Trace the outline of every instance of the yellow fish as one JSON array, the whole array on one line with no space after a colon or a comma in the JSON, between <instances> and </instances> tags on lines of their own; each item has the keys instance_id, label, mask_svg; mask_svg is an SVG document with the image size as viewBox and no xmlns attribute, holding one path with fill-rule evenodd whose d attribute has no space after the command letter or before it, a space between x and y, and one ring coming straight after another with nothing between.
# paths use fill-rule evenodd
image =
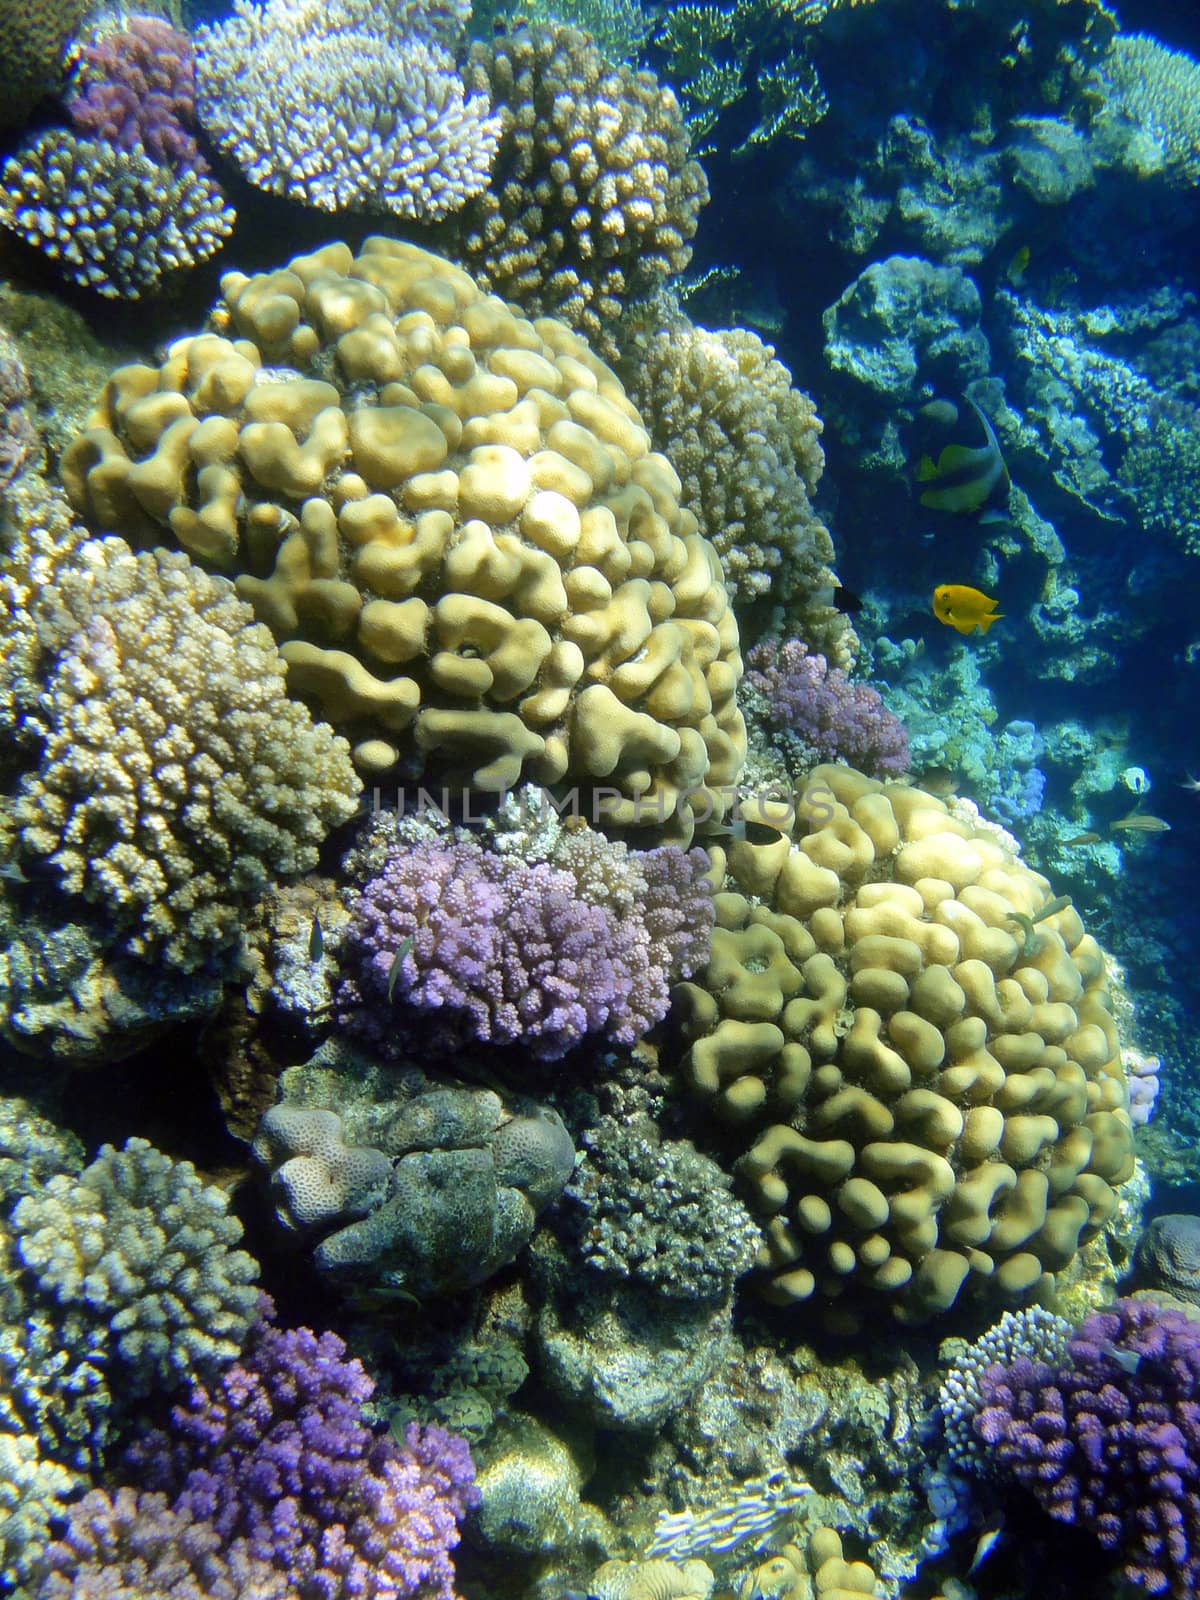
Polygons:
<instances>
[{"instance_id":1,"label":"yellow fish","mask_svg":"<svg viewBox=\"0 0 1200 1600\"><path fill-rule=\"evenodd\" d=\"M938 620L956 629L960 634L967 635L977 627L986 634L994 622L1004 615L994 610L998 603L973 587L955 584L944 584L936 588L932 597L932 608Z\"/></svg>"}]
</instances>

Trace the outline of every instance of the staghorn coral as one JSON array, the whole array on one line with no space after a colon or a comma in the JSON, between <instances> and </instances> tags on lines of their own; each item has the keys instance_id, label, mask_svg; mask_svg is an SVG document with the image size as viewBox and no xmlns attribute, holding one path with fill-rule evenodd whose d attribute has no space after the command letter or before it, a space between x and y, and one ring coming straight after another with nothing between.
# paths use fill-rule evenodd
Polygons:
<instances>
[{"instance_id":1,"label":"staghorn coral","mask_svg":"<svg viewBox=\"0 0 1200 1600\"><path fill-rule=\"evenodd\" d=\"M777 733L784 733L790 747L789 769L797 772L823 761L839 760L855 765L873 777L901 777L909 768L908 736L903 723L887 709L877 691L867 684L850 682L842 670L829 667L824 656L810 654L802 640L764 642L748 653L745 689L762 697L764 721Z\"/></svg>"},{"instance_id":2,"label":"staghorn coral","mask_svg":"<svg viewBox=\"0 0 1200 1600\"><path fill-rule=\"evenodd\" d=\"M358 256L334 244L256 278L227 274L218 319L236 339L204 335L174 343L163 367L128 366L116 371L87 430L64 453L62 475L74 501L98 524L157 542L167 526L194 556L241 572L237 587L282 641L291 692L313 698L350 737L362 772L439 771L486 790L506 789L524 776L591 789L597 815L617 826L659 826L688 837L694 815L724 814L744 758L745 729L735 699L741 667L736 630L714 553L678 502L678 480L650 443L616 377L561 323L524 321L456 268L415 246L373 237Z\"/></svg>"},{"instance_id":3,"label":"staghorn coral","mask_svg":"<svg viewBox=\"0 0 1200 1600\"><path fill-rule=\"evenodd\" d=\"M585 898L571 872L484 850L471 840L447 845L430 842L395 849L357 897L342 961L350 977L339 996L344 1020L361 1027L378 1043L420 1039L421 1048L453 1053L467 1039L522 1045L540 1059L557 1060L587 1034L631 1045L666 1016L672 977L694 969L705 956L697 931L711 925L711 900L703 876L708 858L669 846L641 854L631 865L646 885L645 901L619 913L603 901ZM393 1008L393 999L411 1010L410 1023ZM399 970L393 973L395 955L405 949Z\"/></svg>"},{"instance_id":4,"label":"staghorn coral","mask_svg":"<svg viewBox=\"0 0 1200 1600\"><path fill-rule=\"evenodd\" d=\"M25 3L0 4L0 128L20 128L40 99L57 89L64 76L67 49L74 34L91 7L91 0L29 0Z\"/></svg>"},{"instance_id":5,"label":"staghorn coral","mask_svg":"<svg viewBox=\"0 0 1200 1600\"><path fill-rule=\"evenodd\" d=\"M64 130L51 129L35 136L6 161L0 180L0 224L54 261L65 277L106 297L134 299L160 290L168 277L214 255L231 231L235 215L211 180L189 169L174 170L150 160L139 147L126 150L99 140L81 139Z\"/></svg>"},{"instance_id":6,"label":"staghorn coral","mask_svg":"<svg viewBox=\"0 0 1200 1600\"><path fill-rule=\"evenodd\" d=\"M823 427L810 398L792 387L790 373L756 334L743 329L712 332L695 326L668 301L626 318L619 369L654 441L680 473L683 499L717 549L730 592L743 603L768 594L784 602L812 648L823 650L836 665L849 666L856 642L845 617L834 611L827 596L836 581L828 568L835 556L830 535L810 504L825 462L819 439Z\"/></svg>"},{"instance_id":7,"label":"staghorn coral","mask_svg":"<svg viewBox=\"0 0 1200 1600\"><path fill-rule=\"evenodd\" d=\"M104 906L130 933L130 948L141 956L161 951L173 965L190 972L226 958L239 937L241 911L279 877L311 870L326 831L352 814L359 789L344 744L285 695L282 663L268 634L225 580L206 575L179 552L132 553L119 539L91 542L41 595L36 616L46 684L36 715L42 743L36 771L23 777L14 814L25 856L44 859L66 891Z\"/></svg>"},{"instance_id":8,"label":"staghorn coral","mask_svg":"<svg viewBox=\"0 0 1200 1600\"><path fill-rule=\"evenodd\" d=\"M195 139L195 73L190 37L160 17L135 15L116 31L98 31L79 48L73 95L65 107L75 129L125 151L140 149L152 160L174 170L203 174L209 170Z\"/></svg>"},{"instance_id":9,"label":"staghorn coral","mask_svg":"<svg viewBox=\"0 0 1200 1600\"><path fill-rule=\"evenodd\" d=\"M111 1329L114 1353L123 1363L125 1383L134 1394L186 1381L234 1358L255 1316L257 1265L247 1253L234 1248L242 1231L222 1191L203 1185L189 1162L175 1162L136 1137L119 1152L107 1144L77 1178L59 1174L38 1193L21 1199L12 1215L19 1256L41 1293L66 1308L76 1308Z\"/></svg>"},{"instance_id":10,"label":"staghorn coral","mask_svg":"<svg viewBox=\"0 0 1200 1600\"><path fill-rule=\"evenodd\" d=\"M212 1522L223 1543L275 1567L304 1600L454 1600L451 1551L458 1542L458 1524L476 1498L471 1458L463 1441L437 1427L408 1427L404 1443L373 1433L361 1416L375 1385L336 1335L303 1329L285 1331L261 1322L245 1355L212 1387L195 1386L185 1404L175 1407L167 1429L149 1431L129 1452L130 1465L150 1488L172 1495L172 1511Z\"/></svg>"},{"instance_id":11,"label":"staghorn coral","mask_svg":"<svg viewBox=\"0 0 1200 1600\"><path fill-rule=\"evenodd\" d=\"M435 37L422 37L420 8L410 5L391 13L362 0L235 0L232 16L197 30L199 117L218 147L259 187L328 212L367 207L432 222L457 209L486 185L500 133L499 119L490 115L487 94L466 94L449 49Z\"/></svg>"},{"instance_id":12,"label":"staghorn coral","mask_svg":"<svg viewBox=\"0 0 1200 1600\"><path fill-rule=\"evenodd\" d=\"M703 169L689 157L689 139L673 92L648 72L609 63L588 35L567 25L533 23L473 44L463 73L469 88L490 94L505 122L490 186L464 208L446 237L478 280L531 315L553 315L580 331L606 360L614 355L610 325L626 304L687 267L699 212L709 196Z\"/></svg>"},{"instance_id":13,"label":"staghorn coral","mask_svg":"<svg viewBox=\"0 0 1200 1600\"><path fill-rule=\"evenodd\" d=\"M220 1536L210 1523L197 1521L189 1512L172 1511L163 1495L140 1493L133 1489L92 1489L65 1512L63 1535L40 1550L33 1565L37 1579L36 1600L109 1600L116 1595L138 1595L143 1600L265 1600L288 1600L289 1587L281 1572L247 1555L243 1545L223 1550Z\"/></svg>"},{"instance_id":14,"label":"staghorn coral","mask_svg":"<svg viewBox=\"0 0 1200 1600\"><path fill-rule=\"evenodd\" d=\"M1055 1365L1026 1357L984 1370L974 1432L1003 1476L1029 1490L1055 1520L1085 1528L1119 1560L1122 1575L1137 1588L1177 1600L1191 1600L1200 1579L1200 1326L1181 1312L1127 1297L1087 1318L1072 1337L1064 1360Z\"/></svg>"},{"instance_id":15,"label":"staghorn coral","mask_svg":"<svg viewBox=\"0 0 1200 1600\"><path fill-rule=\"evenodd\" d=\"M873 782L849 767L817 767L799 804L765 800L741 812L756 827L728 850L729 888L719 894L709 968L678 989L691 1046L681 1068L693 1091L725 1121L754 1210L766 1217L763 1289L782 1304L825 1294L825 1317L853 1323L864 1291L909 1320L946 1312L965 1288L1015 1300L1047 1287L1117 1210L1119 1186L1134 1173L1128 1092L1106 985L1104 956L1069 903L1026 933L1014 914L1032 919L1048 901L1050 886L990 833L917 788ZM714 882L725 872L724 851L714 850Z\"/></svg>"}]
</instances>

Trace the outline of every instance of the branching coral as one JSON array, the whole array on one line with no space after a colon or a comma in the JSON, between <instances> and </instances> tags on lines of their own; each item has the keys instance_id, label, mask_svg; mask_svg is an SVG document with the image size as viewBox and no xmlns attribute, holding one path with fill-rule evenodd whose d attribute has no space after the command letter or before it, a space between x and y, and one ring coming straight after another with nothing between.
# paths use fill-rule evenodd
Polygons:
<instances>
[{"instance_id":1,"label":"branching coral","mask_svg":"<svg viewBox=\"0 0 1200 1600\"><path fill-rule=\"evenodd\" d=\"M41 597L37 613L46 684L36 716L42 743L37 771L23 778L16 809L22 848L30 856L44 858L65 890L103 905L129 929L135 952L162 951L173 964L189 972L226 957L239 935L241 910L281 876L311 870L326 831L352 814L358 789L346 745L285 694L283 665L273 642L226 580L208 577L178 552L133 553L117 539L92 543Z\"/></svg>"},{"instance_id":2,"label":"branching coral","mask_svg":"<svg viewBox=\"0 0 1200 1600\"><path fill-rule=\"evenodd\" d=\"M553 314L583 333L606 359L613 353L610 325L626 304L687 266L700 210L709 197L703 170L689 155L689 139L673 92L649 73L610 64L584 32L560 24L533 24L473 45L464 74L471 89L491 94L505 121L491 186L464 209L450 236L468 268L487 286L531 315Z\"/></svg>"},{"instance_id":3,"label":"branching coral","mask_svg":"<svg viewBox=\"0 0 1200 1600\"><path fill-rule=\"evenodd\" d=\"M257 1309L256 1264L246 1252L234 1248L243 1233L222 1191L203 1185L189 1162L174 1162L140 1139L130 1139L120 1153L108 1145L78 1177L56 1176L37 1194L22 1199L12 1214L20 1258L35 1280L40 1292L65 1307L74 1307L111 1328L114 1349L124 1365L126 1381L135 1393L177 1384L234 1359Z\"/></svg>"},{"instance_id":4,"label":"branching coral","mask_svg":"<svg viewBox=\"0 0 1200 1600\"><path fill-rule=\"evenodd\" d=\"M1117 34L1090 81L1097 104L1094 119L1097 137L1116 159L1143 176L1159 170L1176 183L1185 186L1200 182L1200 62L1180 51L1172 50L1152 36L1139 34Z\"/></svg>"},{"instance_id":5,"label":"branching coral","mask_svg":"<svg viewBox=\"0 0 1200 1600\"><path fill-rule=\"evenodd\" d=\"M213 256L232 230L234 214L213 182L192 169L173 170L150 159L139 146L126 150L99 140L81 139L66 131L51 129L35 136L5 163L0 184L0 224L56 262L65 277L106 297L135 299L159 290L168 276Z\"/></svg>"},{"instance_id":6,"label":"branching coral","mask_svg":"<svg viewBox=\"0 0 1200 1600\"><path fill-rule=\"evenodd\" d=\"M100 31L81 47L75 81L75 93L65 107L75 128L128 152L139 148L154 161L173 169L205 173L208 169L195 140L195 78L192 46L188 35L157 16L131 16L123 29Z\"/></svg>"},{"instance_id":7,"label":"branching coral","mask_svg":"<svg viewBox=\"0 0 1200 1600\"><path fill-rule=\"evenodd\" d=\"M810 654L804 642L793 639L757 645L748 655L747 690L762 697L764 719L770 727L788 736L798 746L792 760L800 769L828 759L848 762L876 777L903 776L909 766L908 737L903 723L887 709L877 691L867 684L851 682L839 668L830 668L823 656Z\"/></svg>"},{"instance_id":8,"label":"branching coral","mask_svg":"<svg viewBox=\"0 0 1200 1600\"><path fill-rule=\"evenodd\" d=\"M219 147L257 186L327 211L369 207L431 222L456 209L486 184L499 137L500 121L490 115L486 93L466 94L449 50L417 6L381 10L365 0L236 0L230 17L200 29L196 37L200 120Z\"/></svg>"}]
</instances>

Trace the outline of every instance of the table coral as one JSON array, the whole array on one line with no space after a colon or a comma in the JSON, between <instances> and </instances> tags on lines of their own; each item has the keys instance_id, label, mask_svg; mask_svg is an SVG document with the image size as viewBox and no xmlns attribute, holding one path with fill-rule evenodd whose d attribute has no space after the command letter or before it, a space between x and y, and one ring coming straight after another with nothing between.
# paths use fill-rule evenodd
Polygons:
<instances>
[{"instance_id":1,"label":"table coral","mask_svg":"<svg viewBox=\"0 0 1200 1600\"><path fill-rule=\"evenodd\" d=\"M472 45L463 74L469 87L491 95L505 122L491 185L465 208L448 235L456 252L485 285L532 315L552 315L584 333L594 348L608 359L613 355L610 325L626 304L687 267L700 211L709 196L703 169L689 155L689 136L673 91L649 72L607 61L588 34L560 22L527 24Z\"/></svg>"},{"instance_id":2,"label":"table coral","mask_svg":"<svg viewBox=\"0 0 1200 1600\"><path fill-rule=\"evenodd\" d=\"M78 1177L55 1176L37 1194L22 1198L12 1215L19 1255L42 1295L64 1307L75 1307L112 1328L114 1351L123 1364L125 1384L135 1394L183 1382L233 1359L255 1317L257 1264L246 1252L234 1248L243 1233L239 1222L228 1213L228 1197L220 1190L203 1185L189 1162L175 1162L136 1137L119 1152L107 1144Z\"/></svg>"},{"instance_id":3,"label":"table coral","mask_svg":"<svg viewBox=\"0 0 1200 1600\"><path fill-rule=\"evenodd\" d=\"M73 499L100 525L158 542L167 526L194 556L241 573L237 587L282 641L291 691L314 699L353 739L358 767L376 777L424 766L489 790L511 787L523 776L590 789L599 815L618 826L666 826L686 837L694 815L724 814L744 758L744 725L737 707L738 637L716 556L679 503L679 481L649 440L616 377L566 327L546 319L533 325L476 287L463 271L414 246L373 237L357 257L337 243L255 278L227 274L217 320L233 337L208 334L175 342L163 367L125 366L114 375L87 430L65 453L61 469Z\"/></svg>"},{"instance_id":4,"label":"table coral","mask_svg":"<svg viewBox=\"0 0 1200 1600\"><path fill-rule=\"evenodd\" d=\"M1031 938L1017 917L1035 918L1051 898L1050 883L1015 857L1003 840L919 789L875 782L847 767L816 768L796 805L763 799L748 816L752 835L729 846L729 886L719 895L709 968L679 989L691 1046L681 1068L691 1088L729 1128L728 1141L754 1208L767 1218L763 1289L778 1302L806 1301L820 1289L827 1317L854 1319L862 1291L882 1296L902 1318L947 1312L964 1288L1016 1300L1048 1285L1115 1212L1119 1185L1134 1173L1128 1091L1107 989L1103 954L1070 905L1037 922Z\"/></svg>"},{"instance_id":5,"label":"table coral","mask_svg":"<svg viewBox=\"0 0 1200 1600\"><path fill-rule=\"evenodd\" d=\"M130 948L140 956L160 952L185 972L220 963L237 943L241 911L277 879L311 870L326 831L353 813L359 787L345 744L284 693L284 667L271 639L227 581L208 576L178 552L132 553L119 539L93 543L40 594L35 611L45 687L32 721L42 740L35 770L23 776L15 810L21 850L47 864L64 890L101 905L130 934Z\"/></svg>"},{"instance_id":6,"label":"table coral","mask_svg":"<svg viewBox=\"0 0 1200 1600\"><path fill-rule=\"evenodd\" d=\"M256 186L325 211L367 207L432 222L457 209L486 185L500 134L499 119L490 115L487 93L467 94L446 41L438 38L418 5L383 11L364 0L236 0L230 16L197 30L198 110L207 134Z\"/></svg>"},{"instance_id":7,"label":"table coral","mask_svg":"<svg viewBox=\"0 0 1200 1600\"><path fill-rule=\"evenodd\" d=\"M1071 1340L1065 1360L1056 1367L1027 1358L985 1370L975 1432L1006 1477L1031 1491L1054 1519L1085 1528L1118 1558L1124 1578L1147 1593L1191 1600L1200 1577L1200 1326L1179 1311L1162 1309L1146 1301L1124 1299L1086 1319Z\"/></svg>"},{"instance_id":8,"label":"table coral","mask_svg":"<svg viewBox=\"0 0 1200 1600\"><path fill-rule=\"evenodd\" d=\"M157 164L138 147L126 150L105 141L80 138L66 130L50 129L25 142L5 163L0 184L0 225L52 259L67 278L108 298L136 299L160 291L170 276L209 258L220 248L233 228L234 214L214 182L196 171Z\"/></svg>"}]
</instances>

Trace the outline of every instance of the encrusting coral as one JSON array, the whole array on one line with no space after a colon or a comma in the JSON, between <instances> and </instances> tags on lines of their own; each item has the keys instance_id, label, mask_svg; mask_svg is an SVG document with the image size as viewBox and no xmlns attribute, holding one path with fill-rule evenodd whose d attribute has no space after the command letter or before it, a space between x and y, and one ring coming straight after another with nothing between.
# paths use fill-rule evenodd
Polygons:
<instances>
[{"instance_id":1,"label":"encrusting coral","mask_svg":"<svg viewBox=\"0 0 1200 1600\"><path fill-rule=\"evenodd\" d=\"M57 88L65 75L67 46L90 9L90 0L31 0L26 4L6 4L0 7L0 128L20 128L40 99Z\"/></svg>"},{"instance_id":2,"label":"encrusting coral","mask_svg":"<svg viewBox=\"0 0 1200 1600\"><path fill-rule=\"evenodd\" d=\"M99 525L158 543L167 527L194 557L241 573L237 588L281 640L290 691L313 700L352 739L359 769L371 775L442 771L488 791L513 786L522 776L594 789L597 812L615 825L665 827L686 838L696 815L724 814L744 759L745 728L736 703L738 636L715 554L679 503L679 480L650 442L616 377L564 325L545 319L535 326L480 290L462 270L412 245L372 237L357 257L337 243L255 278L227 274L217 319L230 333L177 340L162 367L130 365L115 372L87 431L65 451L61 472L74 501Z\"/></svg>"},{"instance_id":3,"label":"encrusting coral","mask_svg":"<svg viewBox=\"0 0 1200 1600\"><path fill-rule=\"evenodd\" d=\"M131 552L119 539L92 542L45 587L35 607L43 691L25 721L40 736L35 768L22 778L13 816L23 854L46 863L64 890L103 906L129 933L134 953L159 953L187 972L219 961L237 944L242 910L280 877L311 870L326 832L353 814L359 788L345 745L284 692L284 667L272 640L226 580L206 575L178 551Z\"/></svg>"},{"instance_id":4,"label":"encrusting coral","mask_svg":"<svg viewBox=\"0 0 1200 1600\"><path fill-rule=\"evenodd\" d=\"M189 1162L175 1162L136 1137L120 1151L106 1145L78 1177L54 1176L39 1193L22 1198L12 1215L19 1257L45 1298L78 1311L111 1329L113 1350L122 1363L124 1384L134 1394L185 1382L234 1359L258 1311L257 1264L245 1251L234 1248L243 1233L222 1191L202 1183Z\"/></svg>"},{"instance_id":5,"label":"encrusting coral","mask_svg":"<svg viewBox=\"0 0 1200 1600\"><path fill-rule=\"evenodd\" d=\"M490 186L466 206L446 235L453 249L483 284L532 315L554 315L584 334L606 360L616 353L610 326L624 307L687 267L700 211L709 196L703 169L689 155L689 136L673 92L650 72L608 62L588 34L561 22L528 24L472 45L463 73L469 87L490 94L503 118L503 133Z\"/></svg>"},{"instance_id":6,"label":"encrusting coral","mask_svg":"<svg viewBox=\"0 0 1200 1600\"><path fill-rule=\"evenodd\" d=\"M1014 1300L1044 1289L1116 1211L1118 1187L1134 1170L1127 1088L1100 950L1069 903L1051 902L1048 882L1013 855L997 832L953 816L944 803L917 788L875 782L848 767L815 768L803 798L742 805L750 836L729 845L729 886L716 896L717 923L708 968L678 990L691 1043L682 1070L693 1090L729 1125L742 1182L765 1223L764 1290L779 1302L805 1301L820 1290L827 1316L856 1318L855 1291L874 1292L906 1319L945 1312L966 1286ZM727 862L716 848L713 881L719 885Z\"/></svg>"},{"instance_id":7,"label":"encrusting coral","mask_svg":"<svg viewBox=\"0 0 1200 1600\"><path fill-rule=\"evenodd\" d=\"M457 29L437 31L430 25L437 9L410 4L380 9L365 0L236 0L230 16L197 30L198 103L201 122L214 141L256 186L329 212L366 207L431 222L455 210L486 185L500 133L499 119L490 115L487 93L466 94L451 51Z\"/></svg>"},{"instance_id":8,"label":"encrusting coral","mask_svg":"<svg viewBox=\"0 0 1200 1600\"><path fill-rule=\"evenodd\" d=\"M35 136L6 161L0 178L0 224L54 261L65 277L106 297L134 299L162 291L169 276L213 256L233 229L234 213L215 184L193 168L174 169L151 160L139 146L127 150L99 139L86 139L62 129L49 129Z\"/></svg>"}]
</instances>

